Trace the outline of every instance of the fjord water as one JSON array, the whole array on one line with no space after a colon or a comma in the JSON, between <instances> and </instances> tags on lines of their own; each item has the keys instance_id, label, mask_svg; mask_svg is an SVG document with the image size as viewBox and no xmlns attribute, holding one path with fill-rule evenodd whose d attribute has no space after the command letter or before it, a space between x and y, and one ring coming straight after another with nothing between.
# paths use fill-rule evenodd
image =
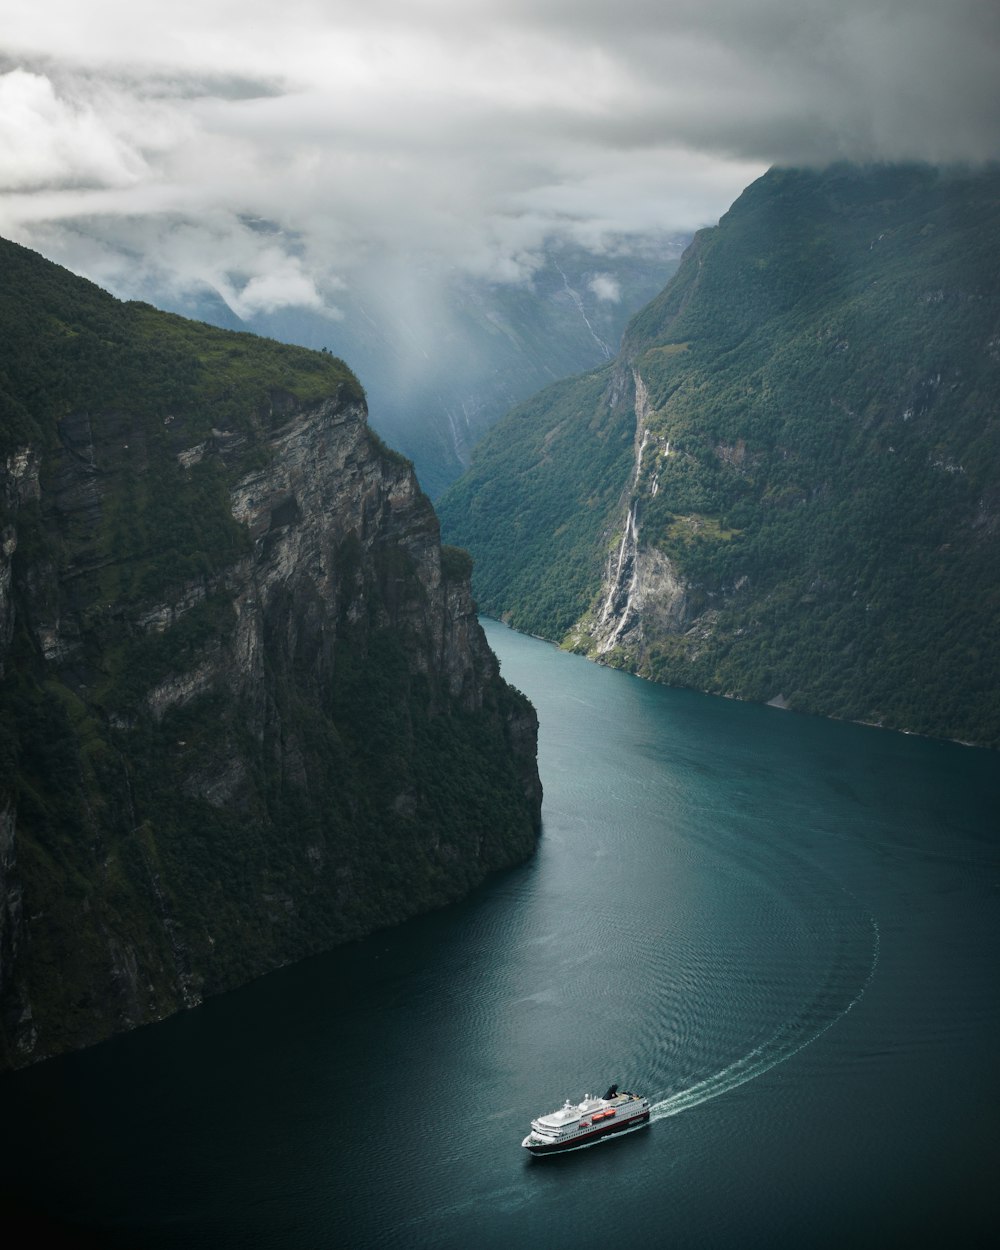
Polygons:
<instances>
[{"instance_id":1,"label":"fjord water","mask_svg":"<svg viewBox=\"0 0 1000 1250\"><path fill-rule=\"evenodd\" d=\"M655 687L484 622L507 679L527 693L539 710L544 832L535 860L492 881L467 902L277 973L174 1019L0 1081L3 1189L27 1221L35 1212L94 1234L94 1244L142 1247L595 1247L614 1242L655 1247L976 1245L995 1229L1000 1100L998 757L991 753ZM532 1116L615 1082L650 1095L655 1111L648 1130L560 1157L534 1161L518 1146Z\"/></svg>"}]
</instances>

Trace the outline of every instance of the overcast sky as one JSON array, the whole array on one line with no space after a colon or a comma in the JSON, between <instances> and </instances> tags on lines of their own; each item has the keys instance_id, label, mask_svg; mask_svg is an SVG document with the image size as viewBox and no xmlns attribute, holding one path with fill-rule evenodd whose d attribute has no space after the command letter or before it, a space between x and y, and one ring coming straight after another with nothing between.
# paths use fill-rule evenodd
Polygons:
<instances>
[{"instance_id":1,"label":"overcast sky","mask_svg":"<svg viewBox=\"0 0 1000 1250\"><path fill-rule=\"evenodd\" d=\"M239 313L297 303L330 309L361 269L448 266L515 282L530 273L544 237L566 235L596 245L626 231L685 231L716 221L744 186L771 164L853 159L982 160L1000 157L1000 4L995 0L353 0L47 0L0 0L0 234L30 245L123 294L142 276L177 288L202 280L216 286Z\"/></svg>"}]
</instances>

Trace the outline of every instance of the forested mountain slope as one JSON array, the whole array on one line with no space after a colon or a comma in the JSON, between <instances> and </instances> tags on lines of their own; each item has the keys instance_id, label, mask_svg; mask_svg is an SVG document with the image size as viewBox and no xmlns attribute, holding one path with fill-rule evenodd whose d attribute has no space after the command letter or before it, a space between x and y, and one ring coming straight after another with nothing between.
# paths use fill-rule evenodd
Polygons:
<instances>
[{"instance_id":1,"label":"forested mountain slope","mask_svg":"<svg viewBox=\"0 0 1000 1250\"><path fill-rule=\"evenodd\" d=\"M474 589L482 610L611 663L667 683L996 746L1000 741L1000 174L995 167L977 171L837 166L821 171L772 170L745 192L715 228L699 232L665 291L632 321L615 364L537 396L508 415L480 444L468 473L440 502L445 533L475 557Z\"/></svg>"},{"instance_id":2,"label":"forested mountain slope","mask_svg":"<svg viewBox=\"0 0 1000 1250\"><path fill-rule=\"evenodd\" d=\"M0 1066L23 1064L168 1014L288 961L457 898L494 870L527 858L535 846L540 810L533 709L503 681L473 612L465 553L441 548L437 520L408 463L369 432L361 387L345 365L333 357L217 329L116 299L20 247L0 241Z\"/></svg>"}]
</instances>

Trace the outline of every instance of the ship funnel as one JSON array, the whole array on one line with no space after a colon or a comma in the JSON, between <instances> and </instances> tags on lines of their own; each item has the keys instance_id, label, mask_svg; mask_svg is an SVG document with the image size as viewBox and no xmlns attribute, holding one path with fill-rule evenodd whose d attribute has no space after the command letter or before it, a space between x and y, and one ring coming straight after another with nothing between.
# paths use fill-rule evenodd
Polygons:
<instances>
[{"instance_id":1,"label":"ship funnel","mask_svg":"<svg viewBox=\"0 0 1000 1250\"><path fill-rule=\"evenodd\" d=\"M613 1083L603 1097L605 1101L613 1099L617 1095L618 1085Z\"/></svg>"}]
</instances>

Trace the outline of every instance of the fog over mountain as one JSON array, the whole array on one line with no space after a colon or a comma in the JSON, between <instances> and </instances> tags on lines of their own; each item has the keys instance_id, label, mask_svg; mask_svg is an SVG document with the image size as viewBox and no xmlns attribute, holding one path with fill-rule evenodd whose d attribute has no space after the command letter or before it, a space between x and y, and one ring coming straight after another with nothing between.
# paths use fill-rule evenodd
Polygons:
<instances>
[{"instance_id":1,"label":"fog over mountain","mask_svg":"<svg viewBox=\"0 0 1000 1250\"><path fill-rule=\"evenodd\" d=\"M175 294L151 287L134 292L159 307L227 328L245 329L289 343L325 350L349 361L365 386L372 425L385 440L413 461L424 489L434 498L466 469L472 449L484 432L512 406L555 380L602 365L614 356L628 319L659 292L676 267L689 236L656 235L623 235L614 247L609 240L597 251L549 239L530 278L516 284L427 266L390 274L360 273L340 297L344 316L334 320L312 307L287 305L238 317L216 291L206 285Z\"/></svg>"},{"instance_id":2,"label":"fog over mountain","mask_svg":"<svg viewBox=\"0 0 1000 1250\"><path fill-rule=\"evenodd\" d=\"M378 0L365 6L296 0L277 7L256 0L126 4L121 0L55 0L42 8L4 3L0 88L0 180L5 191L0 229L110 283L123 283L130 268L106 252L110 240L127 245L133 268L160 268L179 284L199 280L213 284L239 313L293 303L336 309L338 284L361 265L420 255L513 281L531 271L540 240L553 232L593 241L607 231L688 230L716 217L765 164L852 159L978 159L998 155L997 62L1000 15L991 0L754 0L623 0ZM260 216L281 224L280 237L253 229Z\"/></svg>"},{"instance_id":3,"label":"fog over mountain","mask_svg":"<svg viewBox=\"0 0 1000 1250\"><path fill-rule=\"evenodd\" d=\"M336 325L370 304L391 305L405 326L436 324L442 311L429 303L465 281L527 287L558 246L621 255L622 240L684 234L716 220L740 191L770 164L824 163L832 159L976 161L1000 155L996 65L1000 59L1000 11L992 0L699 0L375 0L367 5L291 0L277 7L254 0L181 0L166 7L120 0L54 0L42 8L3 2L0 46L0 231L120 294L175 304L207 294L246 321L297 308ZM447 356L447 334L434 347ZM617 280L609 265L606 293Z\"/></svg>"}]
</instances>

